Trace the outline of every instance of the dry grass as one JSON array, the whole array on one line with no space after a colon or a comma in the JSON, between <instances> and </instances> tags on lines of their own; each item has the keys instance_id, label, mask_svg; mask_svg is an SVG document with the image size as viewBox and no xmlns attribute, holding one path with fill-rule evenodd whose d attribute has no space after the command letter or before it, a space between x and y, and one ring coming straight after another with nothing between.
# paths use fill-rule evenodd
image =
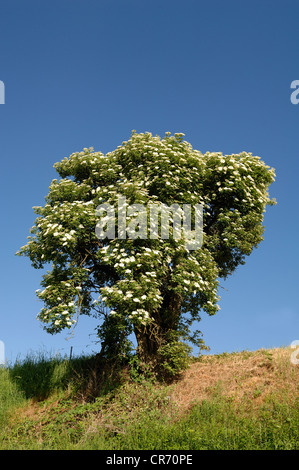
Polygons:
<instances>
[{"instance_id":1,"label":"dry grass","mask_svg":"<svg viewBox=\"0 0 299 470\"><path fill-rule=\"evenodd\" d=\"M172 401L176 402L181 412L187 411L196 402L209 399L216 393L239 400L246 397L258 405L263 402L264 398L274 393L278 396L287 397L291 400L297 396L298 398L299 370L298 365L293 365L290 360L292 350L288 348L278 348L269 350L262 349L254 352L243 352L226 355L205 356L198 362L193 363L187 371L183 373L181 378L173 388L171 394Z\"/></svg>"}]
</instances>

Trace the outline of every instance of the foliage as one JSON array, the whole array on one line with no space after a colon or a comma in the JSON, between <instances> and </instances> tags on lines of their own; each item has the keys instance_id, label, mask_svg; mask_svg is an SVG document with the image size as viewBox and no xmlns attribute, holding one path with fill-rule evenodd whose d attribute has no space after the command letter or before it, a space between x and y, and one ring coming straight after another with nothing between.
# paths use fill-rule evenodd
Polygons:
<instances>
[{"instance_id":1,"label":"foliage","mask_svg":"<svg viewBox=\"0 0 299 470\"><path fill-rule=\"evenodd\" d=\"M165 343L159 350L158 353L161 358L160 363L160 367L164 372L167 376L174 377L183 370L184 370L189 366L192 348L188 345L181 341L173 341Z\"/></svg>"},{"instance_id":2,"label":"foliage","mask_svg":"<svg viewBox=\"0 0 299 470\"><path fill-rule=\"evenodd\" d=\"M29 257L34 268L52 267L43 276L41 284L43 289L37 291L37 297L45 303L38 316L47 331L51 334L75 327L80 315L95 315L99 320L99 336L102 343L102 352L105 357L116 354L126 356L131 348L128 338L133 332L137 339L139 357L147 362L157 358L159 347L164 355L171 349L172 362L174 369L174 350L182 346L167 345L168 339L174 332L179 342L181 334L195 344L203 346L200 331L191 332L192 323L200 321L200 310L212 316L219 310L218 282L220 278L225 278L234 271L263 239L263 214L267 205L276 203L269 198L268 187L274 180L275 172L258 157L246 152L229 155L208 152L204 155L182 139L184 134L166 135L162 139L149 133L137 133L133 131L131 138L106 155L91 148L75 153L54 165L60 177L52 181L44 207L35 207L37 217L27 244L17 253ZM164 239L159 235L155 238L119 238L99 240L95 232L98 221L97 207L106 202L116 208L116 216L120 210L118 204L118 195L125 196L127 207L136 204L192 205L200 203L203 207L203 246L190 252L182 239ZM127 222L132 224L137 213L127 212ZM118 232L120 222L115 225Z\"/></svg>"}]
</instances>

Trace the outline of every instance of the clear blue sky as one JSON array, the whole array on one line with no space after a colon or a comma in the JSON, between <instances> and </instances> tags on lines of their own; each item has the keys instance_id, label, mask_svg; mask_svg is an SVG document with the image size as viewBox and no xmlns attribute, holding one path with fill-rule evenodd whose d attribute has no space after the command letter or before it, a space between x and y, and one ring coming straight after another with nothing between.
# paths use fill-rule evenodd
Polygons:
<instances>
[{"instance_id":1,"label":"clear blue sky","mask_svg":"<svg viewBox=\"0 0 299 470\"><path fill-rule=\"evenodd\" d=\"M200 327L212 353L284 346L299 338L298 275L298 232L299 106L290 103L291 82L299 78L299 1L241 0L213 1L189 0L53 0L49 2L38 0L2 0L0 10L0 78L5 84L5 104L0 106L1 209L0 340L4 341L7 360L12 361L30 351L42 350L68 354L72 345L75 354L97 350L93 319L82 317L71 340L66 340L67 334L52 336L43 331L36 318L41 306L34 293L40 286L41 272L33 270L28 259L16 257L15 252L23 245L35 218L32 206L43 205L51 180L57 176L52 165L73 152L90 146L105 153L114 149L130 136L132 129L164 135L165 131L185 133L185 139L202 152L219 150L225 154L247 151L260 156L267 164L276 168L277 178L269 193L278 200L277 206L268 208L264 223L266 228L264 241L228 281L222 282L220 310L213 318L204 314Z\"/></svg>"}]
</instances>

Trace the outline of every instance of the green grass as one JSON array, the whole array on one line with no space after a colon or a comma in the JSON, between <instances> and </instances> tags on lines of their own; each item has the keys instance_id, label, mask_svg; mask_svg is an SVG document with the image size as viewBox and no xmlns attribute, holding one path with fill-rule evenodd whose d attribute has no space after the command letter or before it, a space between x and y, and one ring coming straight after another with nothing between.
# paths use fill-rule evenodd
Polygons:
<instances>
[{"instance_id":1,"label":"green grass","mask_svg":"<svg viewBox=\"0 0 299 470\"><path fill-rule=\"evenodd\" d=\"M186 410L182 411L170 395L177 384L167 385L151 381L131 380L127 369L98 368L93 357L74 358L71 362L63 358L32 355L10 367L0 369L0 449L79 450L232 450L299 450L299 403L298 394L288 393L289 380L297 380L293 370L287 372L285 364L278 363L272 377L284 378L285 388L273 387L266 394L261 386L255 386L241 397L229 396L220 385L212 388L209 397L195 402ZM213 357L213 361L233 361L232 356ZM243 361L249 360L253 353L243 357Z\"/></svg>"},{"instance_id":2,"label":"green grass","mask_svg":"<svg viewBox=\"0 0 299 470\"><path fill-rule=\"evenodd\" d=\"M6 425L8 421L9 413L17 407L23 405L25 402L24 393L21 391L19 389L15 383L11 378L10 371L2 367L0 367L0 422L1 430Z\"/></svg>"}]
</instances>

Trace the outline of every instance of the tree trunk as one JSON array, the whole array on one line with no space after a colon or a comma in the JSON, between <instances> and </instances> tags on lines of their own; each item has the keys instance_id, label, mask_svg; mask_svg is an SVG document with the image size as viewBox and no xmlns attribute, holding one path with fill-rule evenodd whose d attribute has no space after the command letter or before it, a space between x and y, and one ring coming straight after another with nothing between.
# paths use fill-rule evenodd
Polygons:
<instances>
[{"instance_id":1,"label":"tree trunk","mask_svg":"<svg viewBox=\"0 0 299 470\"><path fill-rule=\"evenodd\" d=\"M167 343L170 337L169 332L177 332L179 323L180 311L182 299L180 295L166 292L168 293L164 297L160 311L154 315L154 322L153 322L146 326L140 327L135 327L135 334L137 341L137 351L138 357L144 362L156 366L159 359L159 348Z\"/></svg>"},{"instance_id":2,"label":"tree trunk","mask_svg":"<svg viewBox=\"0 0 299 470\"><path fill-rule=\"evenodd\" d=\"M142 327L135 327L135 334L137 341L137 354L140 360L148 364L155 365L157 360L158 351L159 347L163 344L163 336L162 332L158 326L150 324L150 325Z\"/></svg>"}]
</instances>

